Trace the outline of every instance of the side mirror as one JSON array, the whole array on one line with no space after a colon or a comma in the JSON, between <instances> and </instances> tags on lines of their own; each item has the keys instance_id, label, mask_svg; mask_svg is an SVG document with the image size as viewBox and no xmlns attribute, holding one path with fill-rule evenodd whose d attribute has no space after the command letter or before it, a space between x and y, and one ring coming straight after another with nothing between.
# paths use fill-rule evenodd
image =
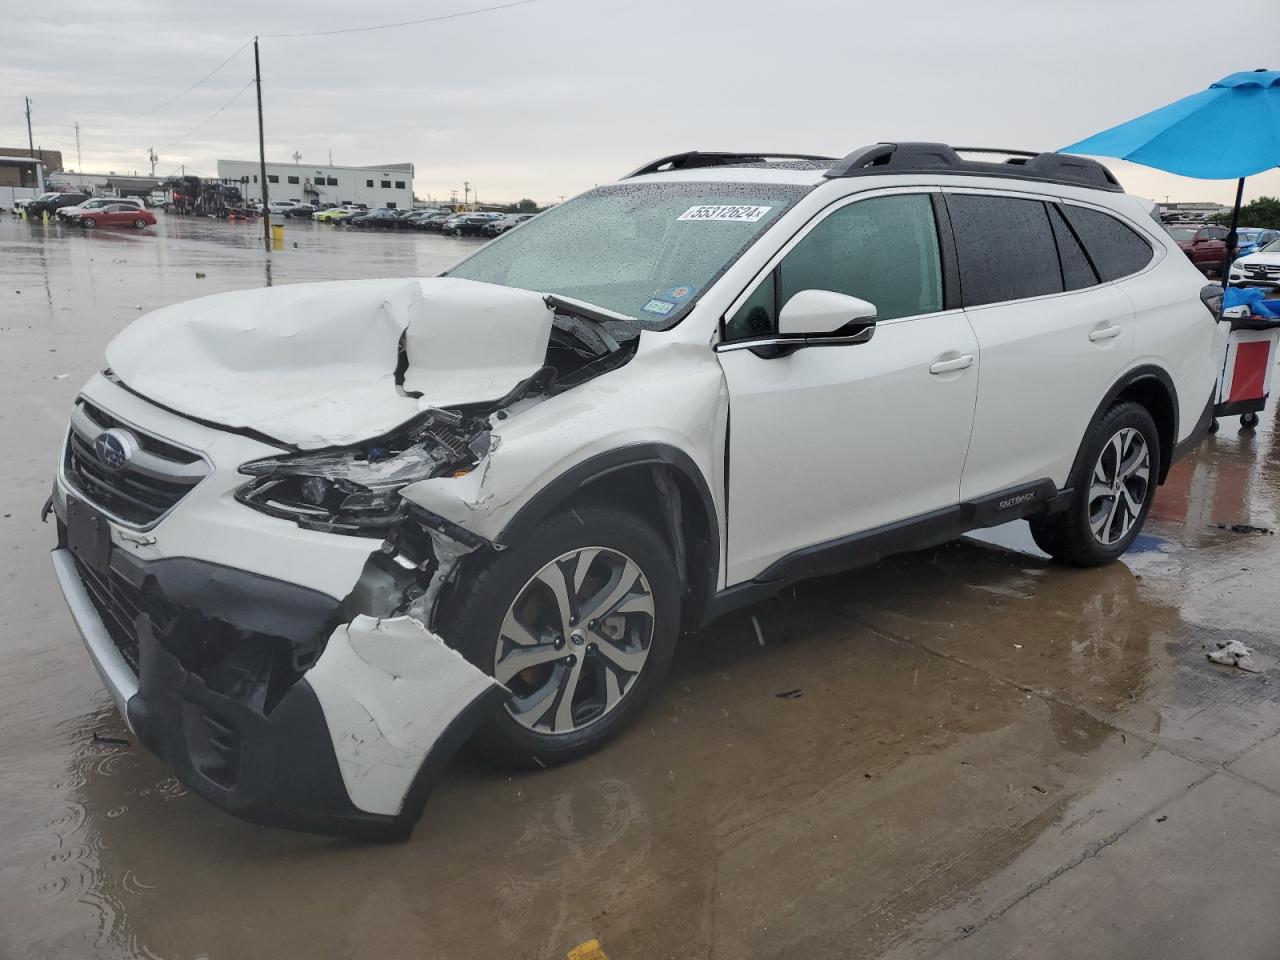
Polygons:
<instances>
[{"instance_id":1,"label":"side mirror","mask_svg":"<svg viewBox=\"0 0 1280 960\"><path fill-rule=\"evenodd\" d=\"M778 332L781 337L808 338L830 336L848 326L874 324L877 313L875 305L856 297L820 289L811 289L796 292L781 309L778 320Z\"/></svg>"}]
</instances>

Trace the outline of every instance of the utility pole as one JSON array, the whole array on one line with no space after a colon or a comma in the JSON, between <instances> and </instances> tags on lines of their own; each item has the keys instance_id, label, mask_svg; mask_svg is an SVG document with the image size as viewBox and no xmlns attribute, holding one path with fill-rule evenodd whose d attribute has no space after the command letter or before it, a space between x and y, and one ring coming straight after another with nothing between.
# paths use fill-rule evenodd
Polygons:
<instances>
[{"instance_id":1,"label":"utility pole","mask_svg":"<svg viewBox=\"0 0 1280 960\"><path fill-rule=\"evenodd\" d=\"M31 119L31 101L29 97L25 97L26 113L26 118L28 130L29 144L29 156L34 160L36 156L32 134Z\"/></svg>"},{"instance_id":2,"label":"utility pole","mask_svg":"<svg viewBox=\"0 0 1280 960\"><path fill-rule=\"evenodd\" d=\"M269 203L265 149L262 104L262 90L259 53L259 38L255 35L254 42L255 76L257 97L261 184L264 248L269 257L271 247Z\"/></svg>"},{"instance_id":3,"label":"utility pole","mask_svg":"<svg viewBox=\"0 0 1280 960\"><path fill-rule=\"evenodd\" d=\"M470 187L470 183L464 180L464 206L469 203Z\"/></svg>"},{"instance_id":4,"label":"utility pole","mask_svg":"<svg viewBox=\"0 0 1280 960\"><path fill-rule=\"evenodd\" d=\"M294 159L296 165L300 165L301 156L300 152L296 151L292 155L292 159Z\"/></svg>"},{"instance_id":5,"label":"utility pole","mask_svg":"<svg viewBox=\"0 0 1280 960\"><path fill-rule=\"evenodd\" d=\"M84 162L80 158L80 120L75 121L76 133L76 173L84 173Z\"/></svg>"},{"instance_id":6,"label":"utility pole","mask_svg":"<svg viewBox=\"0 0 1280 960\"><path fill-rule=\"evenodd\" d=\"M151 176L154 177L155 166L158 160L158 157L154 151L153 147L149 149L149 159L151 171Z\"/></svg>"}]
</instances>

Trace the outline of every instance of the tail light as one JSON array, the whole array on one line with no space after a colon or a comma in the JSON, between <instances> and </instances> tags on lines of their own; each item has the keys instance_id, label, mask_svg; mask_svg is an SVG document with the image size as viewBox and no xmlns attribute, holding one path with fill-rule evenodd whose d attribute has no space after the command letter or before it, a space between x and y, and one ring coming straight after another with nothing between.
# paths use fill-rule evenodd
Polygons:
<instances>
[{"instance_id":1,"label":"tail light","mask_svg":"<svg viewBox=\"0 0 1280 960\"><path fill-rule=\"evenodd\" d=\"M1200 291L1200 299L1215 321L1219 320L1222 314L1224 289L1220 283L1205 284Z\"/></svg>"}]
</instances>

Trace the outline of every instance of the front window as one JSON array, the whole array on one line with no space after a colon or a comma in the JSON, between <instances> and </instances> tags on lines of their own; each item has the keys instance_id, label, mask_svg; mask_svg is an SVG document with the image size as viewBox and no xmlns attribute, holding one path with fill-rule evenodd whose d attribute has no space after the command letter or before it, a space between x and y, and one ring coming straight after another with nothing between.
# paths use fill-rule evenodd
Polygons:
<instances>
[{"instance_id":1,"label":"front window","mask_svg":"<svg viewBox=\"0 0 1280 960\"><path fill-rule=\"evenodd\" d=\"M1185 242L1194 241L1197 232L1193 228L1178 227L1166 227L1167 231L1175 241Z\"/></svg>"},{"instance_id":2,"label":"front window","mask_svg":"<svg viewBox=\"0 0 1280 960\"><path fill-rule=\"evenodd\" d=\"M445 275L575 298L635 319L655 330L670 327L685 315L698 296L780 216L812 188L800 185L733 183L636 182L600 187L547 211L476 252Z\"/></svg>"}]
</instances>

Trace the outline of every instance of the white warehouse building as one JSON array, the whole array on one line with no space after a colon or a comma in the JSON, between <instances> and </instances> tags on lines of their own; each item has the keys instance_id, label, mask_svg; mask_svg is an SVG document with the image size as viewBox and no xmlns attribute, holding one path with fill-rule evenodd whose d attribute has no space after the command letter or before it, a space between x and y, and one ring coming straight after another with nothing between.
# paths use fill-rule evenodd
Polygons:
<instances>
[{"instance_id":1,"label":"white warehouse building","mask_svg":"<svg viewBox=\"0 0 1280 960\"><path fill-rule=\"evenodd\" d=\"M294 200L307 203L364 204L371 208L385 207L396 209L412 208L414 198L413 185L414 168L412 163L395 163L376 166L358 167L267 162L266 166L269 200ZM258 160L218 160L217 167L219 178L240 182L242 194L249 200L260 201L262 197L260 181L261 168Z\"/></svg>"}]
</instances>

